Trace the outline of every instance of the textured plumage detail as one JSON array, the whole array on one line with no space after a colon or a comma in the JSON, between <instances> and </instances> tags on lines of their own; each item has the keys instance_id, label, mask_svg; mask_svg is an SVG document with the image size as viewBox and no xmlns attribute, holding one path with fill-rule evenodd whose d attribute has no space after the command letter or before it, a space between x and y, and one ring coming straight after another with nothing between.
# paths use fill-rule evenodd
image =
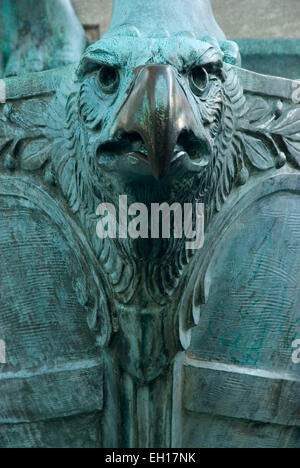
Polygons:
<instances>
[{"instance_id":1,"label":"textured plumage detail","mask_svg":"<svg viewBox=\"0 0 300 468\"><path fill-rule=\"evenodd\" d=\"M240 186L246 183L258 171L274 171L287 163L299 168L300 152L299 107L278 101L275 105L262 98L245 96L238 75L238 70L227 63L226 52L208 39L197 39L184 34L170 37L140 38L138 42L131 35L122 43L111 36L90 47L86 52L76 72L70 70L55 93L46 95L41 99L33 98L0 106L0 160L3 170L31 173L56 187L63 194L66 206L83 232L98 261L103 281L109 296L112 325L115 332L121 328L124 335L124 346L133 346L135 361L122 364L141 381L152 379L162 371L162 352L166 363L181 345L186 346L185 324L193 322L199 300L194 296L205 296L197 279L192 289L185 290L185 279L193 277L194 267L202 263L205 248L199 251L186 250L184 239L178 239L171 235L171 239L99 239L96 234L97 219L96 210L100 202L117 204L119 195L127 194L129 204L140 201L150 207L150 203L204 203L206 229ZM162 183L150 177L129 177L128 155L139 150L148 158L146 142L135 134L126 133L117 123L131 97L144 78L157 70L162 74L164 69L185 106L189 106L189 120L197 123L192 132L184 128L178 138L176 149L189 155L190 163L200 164L196 171L180 166L164 178ZM145 375L139 366L145 359L140 342L147 322L164 335L171 322L173 328L167 349L162 350L162 343L151 339L152 363ZM93 331L101 326L101 311L87 305L87 321ZM144 101L141 115L148 117L153 110L149 108L149 103ZM112 88L100 80L114 79ZM179 319L177 308L179 302L184 313ZM140 328L141 336L134 336L133 327ZM159 91L156 96L166 96Z\"/></svg>"}]
</instances>

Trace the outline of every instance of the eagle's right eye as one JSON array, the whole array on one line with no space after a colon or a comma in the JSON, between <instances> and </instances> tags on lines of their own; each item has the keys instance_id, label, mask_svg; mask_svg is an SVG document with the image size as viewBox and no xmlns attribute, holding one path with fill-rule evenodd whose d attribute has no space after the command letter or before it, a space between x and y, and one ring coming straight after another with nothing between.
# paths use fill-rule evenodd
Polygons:
<instances>
[{"instance_id":1,"label":"eagle's right eye","mask_svg":"<svg viewBox=\"0 0 300 468\"><path fill-rule=\"evenodd\" d=\"M97 77L99 86L104 93L107 94L111 94L115 93L118 89L120 81L120 78L118 70L111 66L105 65L103 65L98 72L98 76Z\"/></svg>"},{"instance_id":2,"label":"eagle's right eye","mask_svg":"<svg viewBox=\"0 0 300 468\"><path fill-rule=\"evenodd\" d=\"M209 76L207 72L204 67L197 66L190 71L189 77L189 81L192 92L199 97L203 95L203 93L207 90L209 83Z\"/></svg>"}]
</instances>

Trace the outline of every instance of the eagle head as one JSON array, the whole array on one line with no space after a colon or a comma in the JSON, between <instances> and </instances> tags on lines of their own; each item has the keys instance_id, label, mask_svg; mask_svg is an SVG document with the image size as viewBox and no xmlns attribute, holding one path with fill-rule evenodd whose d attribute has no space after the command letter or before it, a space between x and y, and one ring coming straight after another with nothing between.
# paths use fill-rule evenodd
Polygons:
<instances>
[{"instance_id":1,"label":"eagle head","mask_svg":"<svg viewBox=\"0 0 300 468\"><path fill-rule=\"evenodd\" d=\"M78 110L87 148L87 166L91 183L99 199L110 197L115 203L119 194L125 193L134 201L149 202L154 199L159 202L188 201L211 198L213 188L208 177L215 162L216 147L225 144L224 132L228 140L234 129L234 100L241 95L238 80L234 80L223 59L227 59L230 46L237 58L238 52L231 42L220 45L214 40L209 38L198 38L186 32L166 37L141 37L135 28L125 28L114 35L110 35L90 47L83 56L77 74L80 85L78 97Z\"/></svg>"},{"instance_id":2,"label":"eagle head","mask_svg":"<svg viewBox=\"0 0 300 468\"><path fill-rule=\"evenodd\" d=\"M91 240L98 254L102 256L105 242L96 238L95 219L96 207L102 202L118 205L119 195L126 195L129 203L143 203L148 207L153 203L205 203L207 220L216 211L233 186L239 167L232 159L232 139L237 121L244 106L243 92L236 73L229 63L238 63L239 53L236 44L226 41L221 43L210 37L197 37L195 33L181 32L172 35L162 32L142 35L135 26L122 26L105 36L86 50L77 69L73 91L68 94L65 117L68 140L68 162L61 157L61 150L56 170L65 193L68 197L73 210L80 212L91 236ZM160 285L164 283L160 278L154 279L153 268L160 276L164 271L164 265L169 268L171 255L176 266L171 274L166 275L174 285L193 254L185 251L185 239L175 239L171 235L171 239L114 239L110 241L109 254L104 255L105 259L118 258L127 265L134 262L133 271L142 268L151 268L145 277ZM225 170L226 183L220 181ZM147 259L147 265L138 261Z\"/></svg>"}]
</instances>

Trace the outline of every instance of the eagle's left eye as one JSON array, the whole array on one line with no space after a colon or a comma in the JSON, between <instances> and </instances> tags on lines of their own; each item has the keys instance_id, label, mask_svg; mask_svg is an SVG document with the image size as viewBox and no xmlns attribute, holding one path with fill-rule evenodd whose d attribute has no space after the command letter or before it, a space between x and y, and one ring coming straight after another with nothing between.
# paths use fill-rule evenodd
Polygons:
<instances>
[{"instance_id":1,"label":"eagle's left eye","mask_svg":"<svg viewBox=\"0 0 300 468\"><path fill-rule=\"evenodd\" d=\"M189 77L189 81L192 92L199 97L203 95L203 93L207 90L209 83L209 76L207 72L204 67L197 66L190 71Z\"/></svg>"},{"instance_id":2,"label":"eagle's left eye","mask_svg":"<svg viewBox=\"0 0 300 468\"><path fill-rule=\"evenodd\" d=\"M106 65L103 65L98 72L98 77L97 75L98 83L102 91L106 94L112 94L116 92L119 86L120 80L119 72L114 67Z\"/></svg>"}]
</instances>

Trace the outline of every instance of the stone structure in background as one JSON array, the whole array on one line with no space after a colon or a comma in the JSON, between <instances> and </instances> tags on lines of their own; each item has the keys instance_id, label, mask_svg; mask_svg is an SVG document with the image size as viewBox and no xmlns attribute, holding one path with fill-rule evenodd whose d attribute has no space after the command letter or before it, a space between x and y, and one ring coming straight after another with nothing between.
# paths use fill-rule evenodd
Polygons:
<instances>
[{"instance_id":1,"label":"stone structure in background","mask_svg":"<svg viewBox=\"0 0 300 468\"><path fill-rule=\"evenodd\" d=\"M290 38L299 39L299 28L300 4L298 0L287 0L283 2L279 0L226 0L226 4L221 0L213 0L212 4L217 21L228 37L235 39L281 39ZM112 8L112 0L72 0L73 5L78 16L83 25L88 29L99 30L101 35L107 31L110 23Z\"/></svg>"},{"instance_id":2,"label":"stone structure in background","mask_svg":"<svg viewBox=\"0 0 300 468\"><path fill-rule=\"evenodd\" d=\"M74 64L40 72L24 73L0 81L0 292L1 296L0 339L5 345L6 363L0 366L0 446L5 447L300 447L299 368L292 360L294 340L299 336L300 224L299 209L300 183L300 111L297 82L259 75L240 68L240 53L236 44L227 40L213 17L210 0L173 0L172 11L168 0L115 0L111 29L77 59L82 42L74 50ZM97 238L97 208L100 202L116 203L121 194L126 194L130 203L204 203L206 230L204 248L192 251L174 235L169 239ZM47 36L39 55L44 68L48 65L50 31L62 21L60 9L57 17L47 17ZM71 38L79 26L68 1L61 0L66 23L70 26ZM39 29L32 13L25 9L22 24L27 23L27 32ZM10 63L17 64L5 37L3 70ZM27 33L22 42L22 56L34 49ZM62 48L69 43L67 35L61 35Z\"/></svg>"},{"instance_id":3,"label":"stone structure in background","mask_svg":"<svg viewBox=\"0 0 300 468\"><path fill-rule=\"evenodd\" d=\"M93 41L98 40L104 33L108 31L111 19L112 9L112 0L90 0L86 1L78 0L73 0L72 3L77 14L86 31L88 40Z\"/></svg>"},{"instance_id":4,"label":"stone structure in background","mask_svg":"<svg viewBox=\"0 0 300 468\"><path fill-rule=\"evenodd\" d=\"M225 0L213 0L214 12L218 23L230 39L238 40L239 45L243 59L243 67L261 73L269 75L278 75L294 79L300 78L300 37L299 30L300 2L296 0L246 0ZM86 30L88 39L93 40L97 39L108 30L111 16L112 0L73 0L73 4L80 19Z\"/></svg>"}]
</instances>

